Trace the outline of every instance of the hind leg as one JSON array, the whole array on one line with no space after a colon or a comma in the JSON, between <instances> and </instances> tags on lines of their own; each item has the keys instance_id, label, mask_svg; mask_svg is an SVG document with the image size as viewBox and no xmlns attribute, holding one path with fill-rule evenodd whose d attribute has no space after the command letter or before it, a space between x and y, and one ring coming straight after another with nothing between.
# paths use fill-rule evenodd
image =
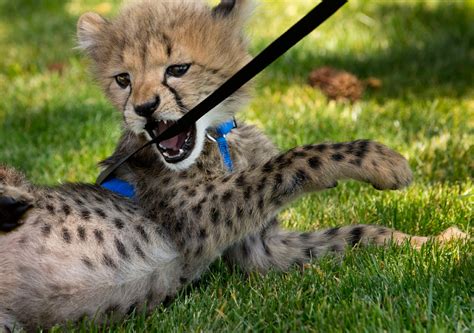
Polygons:
<instances>
[{"instance_id":1,"label":"hind leg","mask_svg":"<svg viewBox=\"0 0 474 333\"><path fill-rule=\"evenodd\" d=\"M22 174L11 168L5 167L0 165L0 231L8 232L12 230L21 224L21 218L33 205L34 198L29 192L29 185Z\"/></svg>"},{"instance_id":2,"label":"hind leg","mask_svg":"<svg viewBox=\"0 0 474 333\"><path fill-rule=\"evenodd\" d=\"M413 236L381 226L371 225L354 225L313 232L297 232L281 229L275 220L260 233L247 237L239 243L228 249L225 254L225 258L230 262L239 266L247 272L254 271L264 273L271 269L285 271L295 264L300 265L325 255L341 253L348 247L352 247L359 244L373 244L383 246L392 243L400 245L408 241L414 248L418 248L434 237ZM451 227L433 239L441 243L459 239L468 239L467 235L455 227Z\"/></svg>"}]
</instances>

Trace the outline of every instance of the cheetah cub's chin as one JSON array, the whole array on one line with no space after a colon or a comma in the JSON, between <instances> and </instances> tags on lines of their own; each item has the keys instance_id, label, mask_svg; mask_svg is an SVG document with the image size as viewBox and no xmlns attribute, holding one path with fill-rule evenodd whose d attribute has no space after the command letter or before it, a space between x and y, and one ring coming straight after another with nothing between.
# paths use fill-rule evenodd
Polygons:
<instances>
[{"instance_id":1,"label":"cheetah cub's chin","mask_svg":"<svg viewBox=\"0 0 474 333\"><path fill-rule=\"evenodd\" d=\"M171 170L180 171L187 169L196 161L202 151L208 126L206 119L202 119L174 137L163 141L157 144L153 145L154 150L160 158L163 164ZM146 126L145 133L148 140L151 140L164 132L170 127L175 124L177 120L155 120Z\"/></svg>"}]
</instances>

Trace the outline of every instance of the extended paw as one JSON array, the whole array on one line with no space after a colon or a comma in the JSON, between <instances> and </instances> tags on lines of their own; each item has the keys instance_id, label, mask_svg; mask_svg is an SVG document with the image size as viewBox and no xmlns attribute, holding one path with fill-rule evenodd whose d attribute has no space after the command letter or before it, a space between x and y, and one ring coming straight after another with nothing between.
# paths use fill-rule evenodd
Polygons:
<instances>
[{"instance_id":1,"label":"extended paw","mask_svg":"<svg viewBox=\"0 0 474 333\"><path fill-rule=\"evenodd\" d=\"M403 188L409 185L412 180L412 173L406 159L398 153L378 143L375 146L375 150L372 155L368 166L372 176L370 180L375 189L382 190L389 189L394 190Z\"/></svg>"},{"instance_id":2,"label":"extended paw","mask_svg":"<svg viewBox=\"0 0 474 333\"><path fill-rule=\"evenodd\" d=\"M6 232L14 229L20 225L22 216L31 208L33 207L33 199L30 194L21 190L17 188L6 186L0 186L0 231Z\"/></svg>"}]
</instances>

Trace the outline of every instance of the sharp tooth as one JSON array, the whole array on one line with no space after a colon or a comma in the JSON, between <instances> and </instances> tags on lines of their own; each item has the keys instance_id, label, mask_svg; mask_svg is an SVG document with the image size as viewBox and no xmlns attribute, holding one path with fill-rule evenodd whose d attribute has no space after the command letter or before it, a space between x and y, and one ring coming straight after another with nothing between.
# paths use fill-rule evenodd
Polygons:
<instances>
[{"instance_id":1,"label":"sharp tooth","mask_svg":"<svg viewBox=\"0 0 474 333\"><path fill-rule=\"evenodd\" d=\"M179 149L179 155L181 155L185 152L184 151L183 149Z\"/></svg>"},{"instance_id":2,"label":"sharp tooth","mask_svg":"<svg viewBox=\"0 0 474 333\"><path fill-rule=\"evenodd\" d=\"M170 157L170 155L166 152L161 153L166 157Z\"/></svg>"},{"instance_id":3,"label":"sharp tooth","mask_svg":"<svg viewBox=\"0 0 474 333\"><path fill-rule=\"evenodd\" d=\"M166 147L164 147L160 142L159 147L162 149L166 149Z\"/></svg>"},{"instance_id":4,"label":"sharp tooth","mask_svg":"<svg viewBox=\"0 0 474 333\"><path fill-rule=\"evenodd\" d=\"M167 124L167 120L163 120L164 124L166 125Z\"/></svg>"}]
</instances>

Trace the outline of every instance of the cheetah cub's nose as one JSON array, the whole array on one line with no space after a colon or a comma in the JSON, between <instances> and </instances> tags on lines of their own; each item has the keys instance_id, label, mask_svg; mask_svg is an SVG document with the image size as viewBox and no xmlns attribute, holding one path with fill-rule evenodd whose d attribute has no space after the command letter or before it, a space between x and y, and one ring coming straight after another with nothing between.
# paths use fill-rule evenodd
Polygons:
<instances>
[{"instance_id":1,"label":"cheetah cub's nose","mask_svg":"<svg viewBox=\"0 0 474 333\"><path fill-rule=\"evenodd\" d=\"M135 111L139 116L146 117L150 117L158 107L160 103L160 99L159 96L155 96L155 98L142 104L134 106Z\"/></svg>"}]
</instances>

